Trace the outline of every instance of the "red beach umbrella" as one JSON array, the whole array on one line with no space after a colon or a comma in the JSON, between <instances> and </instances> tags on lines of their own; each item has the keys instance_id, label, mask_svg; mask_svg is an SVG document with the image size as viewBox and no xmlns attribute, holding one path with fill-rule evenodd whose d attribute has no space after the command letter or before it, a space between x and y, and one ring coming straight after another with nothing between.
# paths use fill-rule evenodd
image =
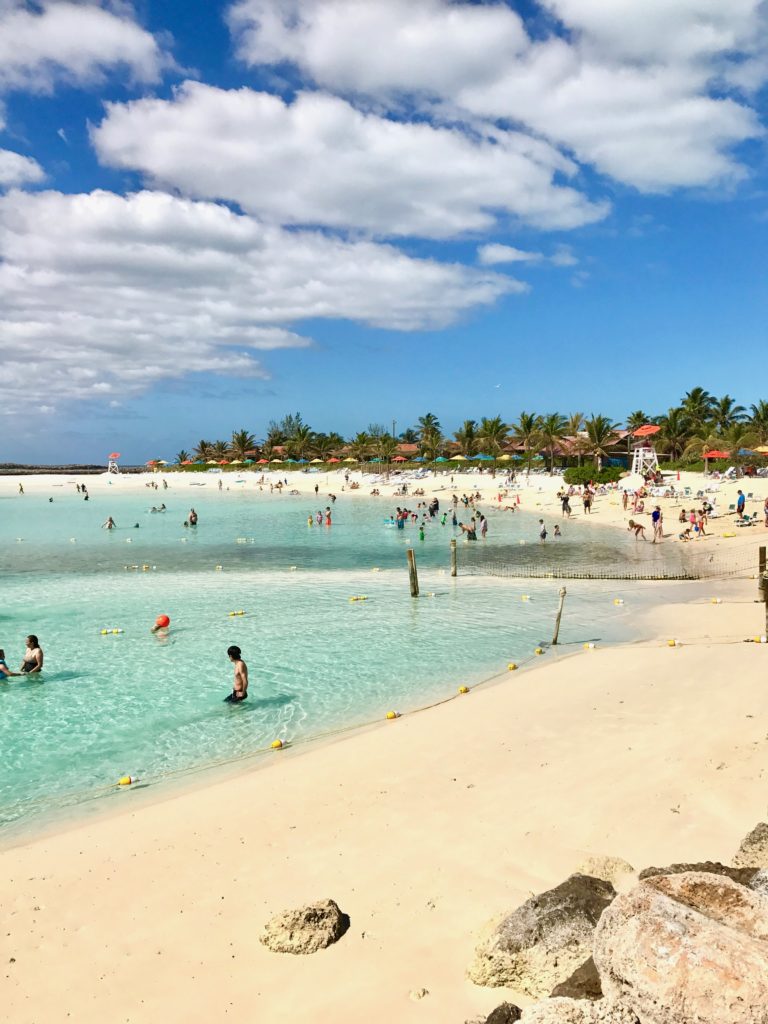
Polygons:
<instances>
[{"instance_id":1,"label":"red beach umbrella","mask_svg":"<svg viewBox=\"0 0 768 1024\"><path fill-rule=\"evenodd\" d=\"M399 456L395 456L392 460L394 462L402 462L409 461L403 456L397 455Z\"/></svg>"},{"instance_id":2,"label":"red beach umbrella","mask_svg":"<svg viewBox=\"0 0 768 1024\"><path fill-rule=\"evenodd\" d=\"M730 453L726 451L714 450L704 453L704 459L726 459L730 457Z\"/></svg>"},{"instance_id":3,"label":"red beach umbrella","mask_svg":"<svg viewBox=\"0 0 768 1024\"><path fill-rule=\"evenodd\" d=\"M337 457L333 457L328 460L328 463L339 463L340 461Z\"/></svg>"},{"instance_id":4,"label":"red beach umbrella","mask_svg":"<svg viewBox=\"0 0 768 1024\"><path fill-rule=\"evenodd\" d=\"M108 454L108 459L112 460L117 459L120 457L120 453L115 452Z\"/></svg>"},{"instance_id":5,"label":"red beach umbrella","mask_svg":"<svg viewBox=\"0 0 768 1024\"><path fill-rule=\"evenodd\" d=\"M647 437L658 433L661 429L660 425L650 424L645 424L634 431L633 436L637 438Z\"/></svg>"},{"instance_id":6,"label":"red beach umbrella","mask_svg":"<svg viewBox=\"0 0 768 1024\"><path fill-rule=\"evenodd\" d=\"M189 459L187 460L185 460L180 464L185 465L189 465L193 464L193 460Z\"/></svg>"},{"instance_id":7,"label":"red beach umbrella","mask_svg":"<svg viewBox=\"0 0 768 1024\"><path fill-rule=\"evenodd\" d=\"M262 458L258 460L257 464L260 465L264 465L268 464L268 460Z\"/></svg>"}]
</instances>

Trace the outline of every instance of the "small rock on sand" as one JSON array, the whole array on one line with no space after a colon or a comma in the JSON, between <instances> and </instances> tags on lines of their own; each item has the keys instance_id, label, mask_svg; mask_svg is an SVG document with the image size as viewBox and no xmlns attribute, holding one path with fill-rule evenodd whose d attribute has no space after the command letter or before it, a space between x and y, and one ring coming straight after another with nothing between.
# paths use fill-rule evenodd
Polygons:
<instances>
[{"instance_id":1,"label":"small rock on sand","mask_svg":"<svg viewBox=\"0 0 768 1024\"><path fill-rule=\"evenodd\" d=\"M265 931L260 937L260 941L274 952L285 952L293 954L310 954L326 947L339 940L349 928L349 917L341 911L335 901L329 899L276 915L265 926Z\"/></svg>"}]
</instances>

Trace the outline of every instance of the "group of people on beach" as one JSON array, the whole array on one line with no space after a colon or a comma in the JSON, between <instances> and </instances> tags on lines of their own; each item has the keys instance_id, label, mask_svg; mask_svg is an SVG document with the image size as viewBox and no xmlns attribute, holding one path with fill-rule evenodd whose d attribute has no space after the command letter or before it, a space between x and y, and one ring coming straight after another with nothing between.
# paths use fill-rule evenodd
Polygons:
<instances>
[{"instance_id":1,"label":"group of people on beach","mask_svg":"<svg viewBox=\"0 0 768 1024\"><path fill-rule=\"evenodd\" d=\"M29 635L26 639L26 648L20 669L17 673L10 669L5 659L5 651L0 647L0 682L5 681L11 677L39 674L43 668L44 656L37 636Z\"/></svg>"}]
</instances>

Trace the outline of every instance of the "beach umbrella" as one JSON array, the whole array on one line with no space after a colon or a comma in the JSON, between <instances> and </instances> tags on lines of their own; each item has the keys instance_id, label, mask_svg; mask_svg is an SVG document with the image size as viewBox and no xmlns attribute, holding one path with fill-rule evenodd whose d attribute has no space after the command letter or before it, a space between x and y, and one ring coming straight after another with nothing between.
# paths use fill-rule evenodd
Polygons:
<instances>
[{"instance_id":1,"label":"beach umbrella","mask_svg":"<svg viewBox=\"0 0 768 1024\"><path fill-rule=\"evenodd\" d=\"M323 460L319 458L312 459L310 464L322 464L324 460Z\"/></svg>"},{"instance_id":2,"label":"beach umbrella","mask_svg":"<svg viewBox=\"0 0 768 1024\"><path fill-rule=\"evenodd\" d=\"M297 460L297 464L307 464L308 459L307 461L305 458L299 458L301 459Z\"/></svg>"},{"instance_id":3,"label":"beach umbrella","mask_svg":"<svg viewBox=\"0 0 768 1024\"><path fill-rule=\"evenodd\" d=\"M435 462L440 463L444 463L448 461L449 460L445 457L442 456L435 458Z\"/></svg>"},{"instance_id":4,"label":"beach umbrella","mask_svg":"<svg viewBox=\"0 0 768 1024\"><path fill-rule=\"evenodd\" d=\"M369 460L372 463L381 463L382 460L378 458L373 458Z\"/></svg>"},{"instance_id":5,"label":"beach umbrella","mask_svg":"<svg viewBox=\"0 0 768 1024\"><path fill-rule=\"evenodd\" d=\"M242 461L237 459L232 461L228 464L233 465L241 465Z\"/></svg>"},{"instance_id":6,"label":"beach umbrella","mask_svg":"<svg viewBox=\"0 0 768 1024\"><path fill-rule=\"evenodd\" d=\"M207 464L210 465L214 466L218 464L216 460L210 459L212 460L208 460Z\"/></svg>"},{"instance_id":7,"label":"beach umbrella","mask_svg":"<svg viewBox=\"0 0 768 1024\"><path fill-rule=\"evenodd\" d=\"M662 429L659 425L651 424L645 424L633 432L633 436L637 438L642 438L654 435Z\"/></svg>"},{"instance_id":8,"label":"beach umbrella","mask_svg":"<svg viewBox=\"0 0 768 1024\"><path fill-rule=\"evenodd\" d=\"M223 459L218 461L218 465L223 466L228 464L227 460L225 459Z\"/></svg>"},{"instance_id":9,"label":"beach umbrella","mask_svg":"<svg viewBox=\"0 0 768 1024\"><path fill-rule=\"evenodd\" d=\"M481 453L473 457L477 460L482 461L494 461L494 457L485 453Z\"/></svg>"},{"instance_id":10,"label":"beach umbrella","mask_svg":"<svg viewBox=\"0 0 768 1024\"><path fill-rule=\"evenodd\" d=\"M423 457L419 456L415 458L411 461L419 463L423 463L427 460Z\"/></svg>"},{"instance_id":11,"label":"beach umbrella","mask_svg":"<svg viewBox=\"0 0 768 1024\"><path fill-rule=\"evenodd\" d=\"M755 452L762 454L768 454L768 446L764 445L763 445L756 447Z\"/></svg>"},{"instance_id":12,"label":"beach umbrella","mask_svg":"<svg viewBox=\"0 0 768 1024\"><path fill-rule=\"evenodd\" d=\"M250 458L246 458L243 462L243 464L249 465L253 464L254 460Z\"/></svg>"},{"instance_id":13,"label":"beach umbrella","mask_svg":"<svg viewBox=\"0 0 768 1024\"><path fill-rule=\"evenodd\" d=\"M296 460L292 458L288 458L284 461L287 463L293 464L297 464L297 460Z\"/></svg>"},{"instance_id":14,"label":"beach umbrella","mask_svg":"<svg viewBox=\"0 0 768 1024\"><path fill-rule=\"evenodd\" d=\"M740 456L747 456L756 454L755 450L744 448L740 448L737 454Z\"/></svg>"},{"instance_id":15,"label":"beach umbrella","mask_svg":"<svg viewBox=\"0 0 768 1024\"><path fill-rule=\"evenodd\" d=\"M282 460L278 458L274 458L269 461L274 464L278 464L282 463L283 460Z\"/></svg>"},{"instance_id":16,"label":"beach umbrella","mask_svg":"<svg viewBox=\"0 0 768 1024\"><path fill-rule=\"evenodd\" d=\"M512 461L523 461L523 457L518 454L514 454L516 455L511 456Z\"/></svg>"},{"instance_id":17,"label":"beach umbrella","mask_svg":"<svg viewBox=\"0 0 768 1024\"><path fill-rule=\"evenodd\" d=\"M268 460L262 458L258 460L257 464L260 465L266 465L268 464Z\"/></svg>"},{"instance_id":18,"label":"beach umbrella","mask_svg":"<svg viewBox=\"0 0 768 1024\"><path fill-rule=\"evenodd\" d=\"M704 459L726 459L730 457L730 453L726 451L714 450L703 453Z\"/></svg>"},{"instance_id":19,"label":"beach umbrella","mask_svg":"<svg viewBox=\"0 0 768 1024\"><path fill-rule=\"evenodd\" d=\"M108 454L108 459L112 460L117 459L120 457L120 453L115 452Z\"/></svg>"},{"instance_id":20,"label":"beach umbrella","mask_svg":"<svg viewBox=\"0 0 768 1024\"><path fill-rule=\"evenodd\" d=\"M510 461L513 457L509 454L504 454L500 456L499 455L498 461Z\"/></svg>"},{"instance_id":21,"label":"beach umbrella","mask_svg":"<svg viewBox=\"0 0 768 1024\"><path fill-rule=\"evenodd\" d=\"M185 465L189 465L193 464L192 460L185 460L180 464Z\"/></svg>"},{"instance_id":22,"label":"beach umbrella","mask_svg":"<svg viewBox=\"0 0 768 1024\"><path fill-rule=\"evenodd\" d=\"M465 456L458 454L460 455L457 455L451 456L449 461L468 461L468 460Z\"/></svg>"},{"instance_id":23,"label":"beach umbrella","mask_svg":"<svg viewBox=\"0 0 768 1024\"><path fill-rule=\"evenodd\" d=\"M347 457L342 461L345 463L356 463L358 460L352 457Z\"/></svg>"},{"instance_id":24,"label":"beach umbrella","mask_svg":"<svg viewBox=\"0 0 768 1024\"><path fill-rule=\"evenodd\" d=\"M328 460L329 465L331 463L339 463L340 461L337 457L333 457Z\"/></svg>"},{"instance_id":25,"label":"beach umbrella","mask_svg":"<svg viewBox=\"0 0 768 1024\"><path fill-rule=\"evenodd\" d=\"M408 461L406 457L399 455L394 457L393 457L392 461L395 462L399 462L397 463Z\"/></svg>"}]
</instances>

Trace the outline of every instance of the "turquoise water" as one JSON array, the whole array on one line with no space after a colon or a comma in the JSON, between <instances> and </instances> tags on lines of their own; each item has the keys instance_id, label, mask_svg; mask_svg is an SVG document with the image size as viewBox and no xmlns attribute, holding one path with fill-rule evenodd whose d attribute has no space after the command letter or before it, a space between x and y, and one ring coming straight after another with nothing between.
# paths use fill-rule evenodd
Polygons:
<instances>
[{"instance_id":1,"label":"turquoise water","mask_svg":"<svg viewBox=\"0 0 768 1024\"><path fill-rule=\"evenodd\" d=\"M450 529L433 520L422 543L415 528L397 532L383 521L400 499L338 498L331 528L306 527L307 516L327 501L256 493L166 492L95 495L86 504L69 486L52 490L55 502L34 494L0 499L0 568L3 588L0 641L12 669L19 666L27 633L38 634L45 653L44 675L0 683L0 823L79 802L127 773L148 780L261 748L275 739L296 740L340 726L381 718L388 709L407 710L502 670L510 659L522 660L551 635L559 583L448 576ZM629 608L614 606L610 592L590 584L572 584L560 640L609 639L627 635ZM561 541L546 544L547 558L580 566L638 558L638 544L619 532L592 530L570 522ZM459 544L460 563L496 554L523 560L539 553L537 515L494 513L486 544ZM227 646L240 645L250 670L249 701L236 707L222 703L232 684ZM423 597L409 597L405 553L410 544L417 552ZM151 635L148 629L161 612L171 616L172 628L167 638ZM182 526L192 499L201 519L194 531ZM109 513L120 527L111 533L99 527ZM150 514L149 507L163 500L170 507L165 514ZM644 546L643 556L664 557Z\"/></svg>"}]
</instances>

